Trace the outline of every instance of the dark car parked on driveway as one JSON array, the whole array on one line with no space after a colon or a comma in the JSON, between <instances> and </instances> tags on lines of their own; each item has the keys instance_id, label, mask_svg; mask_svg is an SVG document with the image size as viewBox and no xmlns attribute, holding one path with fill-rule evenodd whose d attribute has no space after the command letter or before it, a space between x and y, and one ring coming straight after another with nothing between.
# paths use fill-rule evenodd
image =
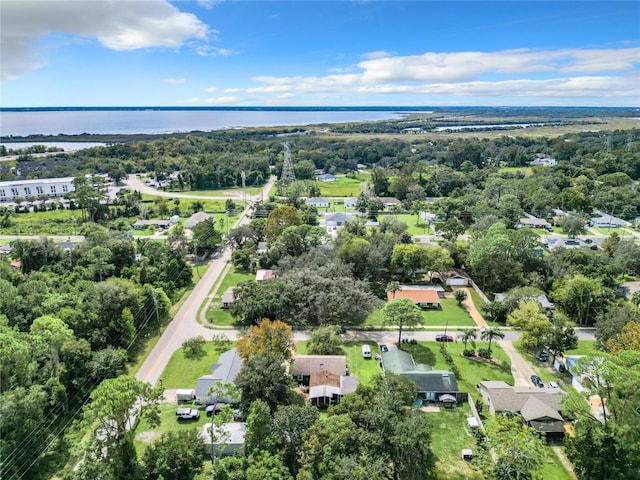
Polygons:
<instances>
[{"instance_id":1,"label":"dark car parked on driveway","mask_svg":"<svg viewBox=\"0 0 640 480\"><path fill-rule=\"evenodd\" d=\"M542 388L544 388L544 384L541 380L539 376L535 375L532 375L531 378L532 383L537 387Z\"/></svg>"},{"instance_id":2,"label":"dark car parked on driveway","mask_svg":"<svg viewBox=\"0 0 640 480\"><path fill-rule=\"evenodd\" d=\"M546 350L542 350L537 357L539 361L544 362L546 362L549 358L549 352Z\"/></svg>"}]
</instances>

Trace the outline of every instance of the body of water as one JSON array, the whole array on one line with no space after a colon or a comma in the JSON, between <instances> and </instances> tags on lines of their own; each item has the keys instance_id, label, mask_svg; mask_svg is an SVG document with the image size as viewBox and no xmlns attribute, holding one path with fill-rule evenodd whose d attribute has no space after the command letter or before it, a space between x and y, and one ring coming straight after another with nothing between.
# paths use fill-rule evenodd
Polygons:
<instances>
[{"instance_id":1,"label":"body of water","mask_svg":"<svg viewBox=\"0 0 640 480\"><path fill-rule=\"evenodd\" d=\"M34 145L43 145L48 148L52 147L61 149L66 152L70 152L98 146L104 146L106 143L88 142L12 142L10 143L0 143L2 145L6 147L9 152L30 147Z\"/></svg>"},{"instance_id":2,"label":"body of water","mask_svg":"<svg viewBox=\"0 0 640 480\"><path fill-rule=\"evenodd\" d=\"M91 110L55 109L39 110L0 111L0 136L52 135L105 134L155 134L206 131L250 127L302 126L315 124L359 122L400 118L404 115L401 110L350 110L346 109L332 110L273 110L251 109L234 110L154 109L145 110L133 109L97 109Z\"/></svg>"}]
</instances>

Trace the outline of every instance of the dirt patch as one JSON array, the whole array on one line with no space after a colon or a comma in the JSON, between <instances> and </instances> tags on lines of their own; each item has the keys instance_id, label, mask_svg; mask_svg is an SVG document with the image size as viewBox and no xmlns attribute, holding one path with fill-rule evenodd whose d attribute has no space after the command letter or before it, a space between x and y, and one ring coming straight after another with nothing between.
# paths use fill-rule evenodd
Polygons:
<instances>
[{"instance_id":1,"label":"dirt patch","mask_svg":"<svg viewBox=\"0 0 640 480\"><path fill-rule=\"evenodd\" d=\"M137 434L135 438L141 442L149 444L156 440L161 434L159 432L153 431L144 431L146 432L141 432Z\"/></svg>"},{"instance_id":2,"label":"dirt patch","mask_svg":"<svg viewBox=\"0 0 640 480\"><path fill-rule=\"evenodd\" d=\"M426 407L421 407L421 411L429 413L430 412L440 412L440 407L434 406L424 406Z\"/></svg>"}]
</instances>

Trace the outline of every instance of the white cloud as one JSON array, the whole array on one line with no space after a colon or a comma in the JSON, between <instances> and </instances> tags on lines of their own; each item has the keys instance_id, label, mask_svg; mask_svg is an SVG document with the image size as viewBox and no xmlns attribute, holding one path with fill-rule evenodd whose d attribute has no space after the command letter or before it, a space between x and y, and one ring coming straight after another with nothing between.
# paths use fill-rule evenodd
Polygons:
<instances>
[{"instance_id":1,"label":"white cloud","mask_svg":"<svg viewBox=\"0 0 640 480\"><path fill-rule=\"evenodd\" d=\"M164 83L171 84L182 84L186 83L186 78L165 78L162 80Z\"/></svg>"},{"instance_id":2,"label":"white cloud","mask_svg":"<svg viewBox=\"0 0 640 480\"><path fill-rule=\"evenodd\" d=\"M230 104L240 102L241 98L233 96L224 96L222 97L208 98L204 101L209 104Z\"/></svg>"},{"instance_id":3,"label":"white cloud","mask_svg":"<svg viewBox=\"0 0 640 480\"><path fill-rule=\"evenodd\" d=\"M216 87L206 87L202 89L202 91L211 93L213 92L217 92L219 89Z\"/></svg>"},{"instance_id":4,"label":"white cloud","mask_svg":"<svg viewBox=\"0 0 640 480\"><path fill-rule=\"evenodd\" d=\"M468 97L498 98L502 97L550 99L571 98L591 98L595 100L619 98L625 103L640 99L640 73L636 69L640 61L640 48L590 50L568 49L547 51L522 49L497 52L426 53L418 56L386 57L364 61L358 64L359 73L331 74L323 76L293 77L258 76L251 78L260 85L245 90L247 94L272 100L293 95L350 95L354 98L372 98L384 95L402 95L416 98L418 103L428 103L424 96L430 97L440 95Z\"/></svg>"},{"instance_id":5,"label":"white cloud","mask_svg":"<svg viewBox=\"0 0 640 480\"><path fill-rule=\"evenodd\" d=\"M43 63L36 50L37 43L52 33L62 33L97 39L106 48L120 51L154 47L179 48L189 39L207 40L209 28L192 14L182 12L165 0L131 0L120 2L101 0L82 1L4 0L0 3L2 23L1 27L2 63L2 79L14 79L27 72L41 67Z\"/></svg>"},{"instance_id":6,"label":"white cloud","mask_svg":"<svg viewBox=\"0 0 640 480\"><path fill-rule=\"evenodd\" d=\"M222 2L218 0L198 0L197 3L203 8L208 9L206 10L211 10L216 6Z\"/></svg>"}]
</instances>

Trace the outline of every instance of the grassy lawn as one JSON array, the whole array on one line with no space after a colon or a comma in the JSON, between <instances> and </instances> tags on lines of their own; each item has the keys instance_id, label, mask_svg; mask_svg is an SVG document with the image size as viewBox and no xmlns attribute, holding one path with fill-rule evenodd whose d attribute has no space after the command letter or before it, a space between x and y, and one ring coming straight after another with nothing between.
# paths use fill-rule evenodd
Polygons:
<instances>
[{"instance_id":1,"label":"grassy lawn","mask_svg":"<svg viewBox=\"0 0 640 480\"><path fill-rule=\"evenodd\" d=\"M541 478L559 480L572 480L573 478L565 468L556 454L550 446L548 446L544 449L545 459L541 472Z\"/></svg>"},{"instance_id":2,"label":"grassy lawn","mask_svg":"<svg viewBox=\"0 0 640 480\"><path fill-rule=\"evenodd\" d=\"M176 416L177 404L170 403L160 404L160 411L161 423L157 427L151 428L146 420L142 419L136 429L136 435L134 443L137 452L140 457L143 454L146 447L152 443L164 433L172 431L178 431L187 430L195 428L201 430L203 426L211 421L210 417L207 417L204 410L200 410L200 417L198 420L184 421L177 421Z\"/></svg>"},{"instance_id":3,"label":"grassy lawn","mask_svg":"<svg viewBox=\"0 0 640 480\"><path fill-rule=\"evenodd\" d=\"M462 460L460 451L465 448L475 449L475 439L467 426L466 418L471 415L470 407L465 403L455 410L440 409L440 412L429 412L425 414L432 424L432 449L437 459L436 468L436 478L440 480L452 480L475 479L480 480L485 477L474 468L472 463Z\"/></svg>"},{"instance_id":4,"label":"grassy lawn","mask_svg":"<svg viewBox=\"0 0 640 480\"><path fill-rule=\"evenodd\" d=\"M178 349L172 356L161 377L163 381L163 386L167 389L194 388L198 378L211 373L211 364L216 363L221 352L213 342L207 342L204 347L206 353L202 358L196 359L188 359L184 357L182 348Z\"/></svg>"},{"instance_id":5,"label":"grassy lawn","mask_svg":"<svg viewBox=\"0 0 640 480\"><path fill-rule=\"evenodd\" d=\"M597 349L595 347L596 341L594 340L578 340L578 346L576 349L567 351L565 355L585 355L593 352Z\"/></svg>"},{"instance_id":6,"label":"grassy lawn","mask_svg":"<svg viewBox=\"0 0 640 480\"><path fill-rule=\"evenodd\" d=\"M386 214L382 216L379 216L379 220L388 217L392 217L407 224L408 227L407 232L411 235L422 235L431 234L434 232L427 225L423 220L418 218L418 225L416 225L416 220L417 216L413 214Z\"/></svg>"},{"instance_id":7,"label":"grassy lawn","mask_svg":"<svg viewBox=\"0 0 640 480\"><path fill-rule=\"evenodd\" d=\"M450 327L461 326L474 326L475 323L468 312L457 305L455 299L451 298L445 298L440 300L442 310L426 310L422 312L424 326L444 326L448 324ZM366 320L364 325L375 326L379 326L383 325L382 309L378 309L370 314Z\"/></svg>"},{"instance_id":8,"label":"grassy lawn","mask_svg":"<svg viewBox=\"0 0 640 480\"><path fill-rule=\"evenodd\" d=\"M364 344L369 344L373 355L378 352L378 347L375 341L368 342L364 341L362 342L349 342L343 345L343 349L347 358L347 367L348 365L350 375L359 377L359 383L369 384L374 377L378 376L381 372L379 362L372 358L370 359L363 359L361 347Z\"/></svg>"},{"instance_id":9,"label":"grassy lawn","mask_svg":"<svg viewBox=\"0 0 640 480\"><path fill-rule=\"evenodd\" d=\"M231 187L223 189L215 190L166 190L170 193L179 193L197 196L210 197L208 196L219 197L228 196L234 200L242 196L244 190L240 187ZM263 187L245 187L244 192L247 197L259 194Z\"/></svg>"},{"instance_id":10,"label":"grassy lawn","mask_svg":"<svg viewBox=\"0 0 640 480\"><path fill-rule=\"evenodd\" d=\"M321 196L332 197L346 197L350 196L355 197L359 196L361 192L361 182L360 180L348 178L344 176L338 176L337 182L317 182L318 188L319 186Z\"/></svg>"},{"instance_id":11,"label":"grassy lawn","mask_svg":"<svg viewBox=\"0 0 640 480\"><path fill-rule=\"evenodd\" d=\"M486 363L465 358L461 354L465 346L460 342L455 343L447 343L446 347L452 356L454 363L458 368L460 373L457 378L458 387L460 391L467 392L475 399L481 397L477 391L476 386L480 381L491 380L497 381L502 380L509 384L514 385L509 358L498 345L492 344L493 358L501 363ZM437 370L447 370L448 366L440 351L440 343L434 342L419 342L415 345L409 344L403 344L402 349L412 354L415 362L430 365ZM486 342L478 341L476 347L486 347ZM455 336L456 332L452 329L451 334Z\"/></svg>"},{"instance_id":12,"label":"grassy lawn","mask_svg":"<svg viewBox=\"0 0 640 480\"><path fill-rule=\"evenodd\" d=\"M235 320L228 311L221 308L220 300L227 288L237 285L242 282L249 280L254 279L255 275L251 273L237 272L232 266L218 287L216 295L214 296L205 316L211 324L221 326L232 326L235 322Z\"/></svg>"}]
</instances>

